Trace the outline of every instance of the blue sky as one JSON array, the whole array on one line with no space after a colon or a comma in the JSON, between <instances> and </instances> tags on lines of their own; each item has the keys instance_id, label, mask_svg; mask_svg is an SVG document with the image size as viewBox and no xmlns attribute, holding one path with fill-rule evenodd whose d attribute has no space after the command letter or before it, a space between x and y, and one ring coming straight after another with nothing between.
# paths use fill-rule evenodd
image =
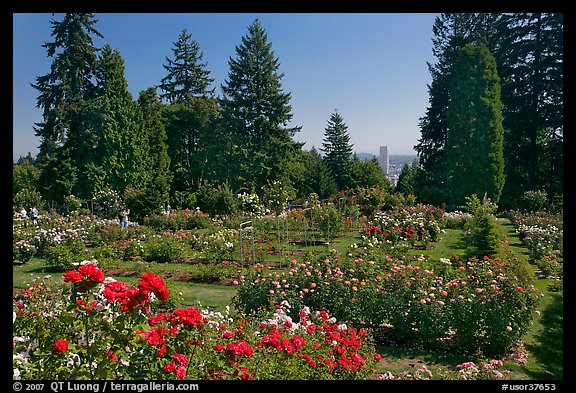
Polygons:
<instances>
[{"instance_id":1,"label":"blue sky","mask_svg":"<svg viewBox=\"0 0 576 393\"><path fill-rule=\"evenodd\" d=\"M426 62L435 62L432 52L432 25L437 14L429 13L96 13L96 29L103 33L104 39L94 39L98 48L107 43L119 50L125 62L128 85L134 97L147 88L158 84L165 75L166 56L172 58L172 49L184 27L199 44L218 95L229 74L229 58L236 58L235 49L248 32L248 26L258 17L267 34L275 55L279 60L283 91L290 92L293 117L291 126L303 126L294 139L306 143L304 148L321 147L327 121L335 109L343 116L354 151L378 154L380 145L387 145L389 154L415 154L413 147L420 137L418 122L428 106L428 84L432 81ZM52 41L50 20L62 20L64 14L13 13L13 155L15 159L28 153L37 154L39 142L33 131L34 122L42 121L40 109L36 108L37 91L30 86L40 76L48 73L53 59L48 57L42 43Z\"/></svg>"}]
</instances>

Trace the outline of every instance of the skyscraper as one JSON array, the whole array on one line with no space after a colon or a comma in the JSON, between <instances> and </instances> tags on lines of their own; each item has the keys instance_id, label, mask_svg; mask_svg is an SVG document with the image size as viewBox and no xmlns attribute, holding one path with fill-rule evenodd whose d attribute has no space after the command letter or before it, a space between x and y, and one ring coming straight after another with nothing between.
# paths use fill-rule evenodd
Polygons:
<instances>
[{"instance_id":1,"label":"skyscraper","mask_svg":"<svg viewBox=\"0 0 576 393\"><path fill-rule=\"evenodd\" d=\"M389 163L387 146L380 146L379 164L381 168L385 175L389 175Z\"/></svg>"}]
</instances>

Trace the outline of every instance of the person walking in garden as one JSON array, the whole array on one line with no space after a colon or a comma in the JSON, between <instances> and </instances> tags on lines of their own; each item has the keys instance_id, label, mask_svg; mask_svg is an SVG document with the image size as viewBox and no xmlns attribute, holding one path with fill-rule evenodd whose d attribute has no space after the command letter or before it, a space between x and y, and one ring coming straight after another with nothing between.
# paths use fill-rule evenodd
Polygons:
<instances>
[{"instance_id":1,"label":"person walking in garden","mask_svg":"<svg viewBox=\"0 0 576 393\"><path fill-rule=\"evenodd\" d=\"M38 210L36 206L34 206L31 211L31 218L34 225L35 226L37 226L38 222L37 219L38 221L39 214Z\"/></svg>"},{"instance_id":2,"label":"person walking in garden","mask_svg":"<svg viewBox=\"0 0 576 393\"><path fill-rule=\"evenodd\" d=\"M130 213L130 209L125 209L125 208L120 212L121 218L121 225L122 229L127 229L129 224L128 217Z\"/></svg>"},{"instance_id":3,"label":"person walking in garden","mask_svg":"<svg viewBox=\"0 0 576 393\"><path fill-rule=\"evenodd\" d=\"M23 206L19 214L20 215L20 219L24 222L24 227L26 227L26 223L27 213L26 209Z\"/></svg>"}]
</instances>

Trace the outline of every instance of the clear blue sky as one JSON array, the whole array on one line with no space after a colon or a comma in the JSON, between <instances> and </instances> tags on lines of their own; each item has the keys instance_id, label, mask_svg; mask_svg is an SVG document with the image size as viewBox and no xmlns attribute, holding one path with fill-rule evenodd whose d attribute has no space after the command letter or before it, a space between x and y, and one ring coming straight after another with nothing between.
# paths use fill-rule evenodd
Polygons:
<instances>
[{"instance_id":1,"label":"clear blue sky","mask_svg":"<svg viewBox=\"0 0 576 393\"><path fill-rule=\"evenodd\" d=\"M380 145L387 145L389 154L415 154L413 147L420 137L418 122L428 106L428 84L432 81L426 63L436 61L432 54L432 25L437 14L429 13L96 13L96 27L105 37L94 41L98 48L108 43L119 51L125 62L128 85L134 98L145 88L157 85L166 74L163 66L184 27L199 44L218 95L229 73L228 60L236 57L235 49L248 32L248 26L258 17L267 34L275 55L279 60L283 91L291 93L292 126L303 126L295 139L306 143L304 148L321 147L325 128L330 115L336 110L343 116L355 152L378 154ZM52 61L41 44L52 41L50 20L62 20L64 14L13 13L13 159L28 153L37 154L39 142L33 131L34 122L41 121L41 111L35 106L38 92L30 86L37 77L49 73Z\"/></svg>"}]
</instances>

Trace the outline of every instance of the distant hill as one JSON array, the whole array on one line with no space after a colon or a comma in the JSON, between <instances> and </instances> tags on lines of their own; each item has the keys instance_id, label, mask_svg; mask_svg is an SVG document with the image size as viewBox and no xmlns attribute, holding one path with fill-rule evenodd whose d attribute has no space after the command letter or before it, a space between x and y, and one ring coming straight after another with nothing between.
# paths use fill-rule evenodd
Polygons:
<instances>
[{"instance_id":1,"label":"distant hill","mask_svg":"<svg viewBox=\"0 0 576 393\"><path fill-rule=\"evenodd\" d=\"M360 160L370 160L375 157L377 157L373 154L369 153L356 153L356 154Z\"/></svg>"},{"instance_id":2,"label":"distant hill","mask_svg":"<svg viewBox=\"0 0 576 393\"><path fill-rule=\"evenodd\" d=\"M412 161L417 160L417 156L418 155L415 154L411 155L389 155L389 163L392 164L399 164L403 165L405 163L412 163ZM369 153L356 153L360 160L370 160L375 157L377 158L377 156L373 154Z\"/></svg>"}]
</instances>

